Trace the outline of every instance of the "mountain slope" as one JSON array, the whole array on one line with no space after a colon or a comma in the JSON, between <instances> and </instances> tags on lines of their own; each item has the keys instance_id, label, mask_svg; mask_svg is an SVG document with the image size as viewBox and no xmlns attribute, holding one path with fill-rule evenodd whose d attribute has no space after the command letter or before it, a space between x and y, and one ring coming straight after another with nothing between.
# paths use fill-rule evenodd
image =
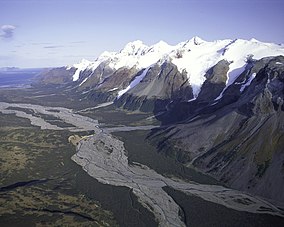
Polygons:
<instances>
[{"instance_id":1,"label":"mountain slope","mask_svg":"<svg viewBox=\"0 0 284 227\"><path fill-rule=\"evenodd\" d=\"M225 183L231 187L251 192L279 202L284 202L284 110L283 102L284 96L284 56L266 58L250 63L246 70L236 78L235 82L225 91L220 99L208 99L208 103L197 99L191 102L178 103L172 104L171 109L160 118L165 122L179 121L178 125L172 125L165 129L158 130L151 135L151 140L156 142L161 151L187 165L191 165Z\"/></svg>"},{"instance_id":2,"label":"mountain slope","mask_svg":"<svg viewBox=\"0 0 284 227\"><path fill-rule=\"evenodd\" d=\"M165 62L161 65L155 65L150 68L146 69L140 74L143 78L138 84L128 91L122 94L115 102L116 105L120 107L121 106L126 109L132 110L136 110L138 109L145 112L157 112L165 110L166 107L171 101L176 99L185 101L193 98L192 89L188 81L187 77L184 73L182 74L178 71L176 66L170 62Z\"/></svg>"}]
</instances>

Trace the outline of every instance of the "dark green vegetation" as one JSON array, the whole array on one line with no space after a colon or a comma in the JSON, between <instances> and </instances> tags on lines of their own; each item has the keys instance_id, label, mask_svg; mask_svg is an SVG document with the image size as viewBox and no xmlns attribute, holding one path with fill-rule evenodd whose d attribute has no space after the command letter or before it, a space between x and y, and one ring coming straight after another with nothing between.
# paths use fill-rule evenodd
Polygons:
<instances>
[{"instance_id":1,"label":"dark green vegetation","mask_svg":"<svg viewBox=\"0 0 284 227\"><path fill-rule=\"evenodd\" d=\"M98 202L91 197L87 197L84 192L76 187L76 172L81 170L70 159L74 149L71 145L67 143L68 131L60 131L40 130L39 128L30 126L29 121L12 115L4 115L0 114L0 121L1 125L0 132L0 201L0 226L90 226L115 226L116 222L112 214L101 207Z\"/></svg>"},{"instance_id":2,"label":"dark green vegetation","mask_svg":"<svg viewBox=\"0 0 284 227\"><path fill-rule=\"evenodd\" d=\"M75 151L74 147L68 143L67 139L71 133L67 131L39 130L41 129L31 126L28 120L10 115L6 115L0 114L0 121L1 125L0 130L0 180L0 226L53 226L115 226L118 224L122 226L157 226L153 215L138 203L136 196L134 196L130 189L123 187L117 187L101 184L91 177L70 159ZM84 135L88 133L81 132L80 134Z\"/></svg>"}]
</instances>

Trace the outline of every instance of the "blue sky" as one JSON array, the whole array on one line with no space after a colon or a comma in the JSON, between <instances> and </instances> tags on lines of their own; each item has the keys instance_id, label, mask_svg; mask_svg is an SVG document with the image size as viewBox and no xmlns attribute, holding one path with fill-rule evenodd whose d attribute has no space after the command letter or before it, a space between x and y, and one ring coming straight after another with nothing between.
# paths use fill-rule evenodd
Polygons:
<instances>
[{"instance_id":1,"label":"blue sky","mask_svg":"<svg viewBox=\"0 0 284 227\"><path fill-rule=\"evenodd\" d=\"M283 27L284 17L284 0L147 0L0 0L0 67L14 66L21 67L48 67L74 64L83 58L94 60L103 50L118 51L124 47L126 43L139 39L149 46L161 40L165 41L172 45L196 36L209 41L228 38L232 39L239 38L248 39L255 38L261 41L267 42L284 43L284 31Z\"/></svg>"}]
</instances>

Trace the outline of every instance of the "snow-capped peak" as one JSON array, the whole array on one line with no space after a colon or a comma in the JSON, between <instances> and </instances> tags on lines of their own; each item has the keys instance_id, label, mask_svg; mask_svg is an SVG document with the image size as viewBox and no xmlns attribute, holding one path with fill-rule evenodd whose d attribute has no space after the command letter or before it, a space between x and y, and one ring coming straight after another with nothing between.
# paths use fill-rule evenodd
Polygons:
<instances>
[{"instance_id":1,"label":"snow-capped peak","mask_svg":"<svg viewBox=\"0 0 284 227\"><path fill-rule=\"evenodd\" d=\"M98 59L103 58L109 58L115 55L117 53L115 52L104 51L99 57Z\"/></svg>"},{"instance_id":2,"label":"snow-capped peak","mask_svg":"<svg viewBox=\"0 0 284 227\"><path fill-rule=\"evenodd\" d=\"M226 51L223 55L224 59L225 59L232 63L229 66L229 70L227 74L227 78L226 87L217 99L221 98L224 91L232 84L233 84L239 74L240 75L244 71L247 64L248 58L252 58L258 60L264 57L273 56L284 55L284 47L271 43L266 43L255 40L257 39L247 40L241 39L237 39L226 47Z\"/></svg>"},{"instance_id":3,"label":"snow-capped peak","mask_svg":"<svg viewBox=\"0 0 284 227\"><path fill-rule=\"evenodd\" d=\"M174 47L170 45L164 41L160 40L162 41L160 41L152 46L151 47L151 51L154 52L162 52L166 53L173 49Z\"/></svg>"},{"instance_id":4,"label":"snow-capped peak","mask_svg":"<svg viewBox=\"0 0 284 227\"><path fill-rule=\"evenodd\" d=\"M120 52L120 53L130 55L141 55L143 52L144 51L148 48L148 46L144 44L143 43L141 40L137 40L132 42L131 42L127 44L126 45Z\"/></svg>"},{"instance_id":5,"label":"snow-capped peak","mask_svg":"<svg viewBox=\"0 0 284 227\"><path fill-rule=\"evenodd\" d=\"M159 42L151 46L147 49L146 54L153 56L158 56L163 57L163 55L168 54L176 47L170 45L163 41L159 41Z\"/></svg>"},{"instance_id":6,"label":"snow-capped peak","mask_svg":"<svg viewBox=\"0 0 284 227\"><path fill-rule=\"evenodd\" d=\"M196 36L192 38L188 40L187 40L184 42L182 42L176 45L176 48L181 48L185 49L190 50L193 48L197 48L200 45L205 44L208 42L206 41L205 41L199 37L197 36Z\"/></svg>"},{"instance_id":7,"label":"snow-capped peak","mask_svg":"<svg viewBox=\"0 0 284 227\"><path fill-rule=\"evenodd\" d=\"M250 39L250 42L260 42L260 41L254 38Z\"/></svg>"},{"instance_id":8,"label":"snow-capped peak","mask_svg":"<svg viewBox=\"0 0 284 227\"><path fill-rule=\"evenodd\" d=\"M264 43L254 40L249 40L251 41L241 39L231 40L221 40L210 42L202 41L195 37L185 43L176 56L173 56L173 63L176 64L181 72L185 69L187 73L190 82L193 89L194 96L197 97L202 85L205 80L204 76L208 69L215 65L220 61L224 59L232 62L229 66L229 70L227 76L227 86L231 85L235 80L237 75L244 71L247 61L248 56L253 56L255 60L268 56L284 55L284 48L279 47L279 45ZM201 45L196 45L197 42Z\"/></svg>"},{"instance_id":9,"label":"snow-capped peak","mask_svg":"<svg viewBox=\"0 0 284 227\"><path fill-rule=\"evenodd\" d=\"M82 68L87 66L91 64L92 64L92 62L88 60L84 59L83 59L79 62L81 63L74 64L74 67L77 68Z\"/></svg>"},{"instance_id":10,"label":"snow-capped peak","mask_svg":"<svg viewBox=\"0 0 284 227\"><path fill-rule=\"evenodd\" d=\"M188 43L191 43L195 45L199 45L205 42L207 41L205 41L199 37L198 36L194 36L193 38L188 41Z\"/></svg>"},{"instance_id":11,"label":"snow-capped peak","mask_svg":"<svg viewBox=\"0 0 284 227\"><path fill-rule=\"evenodd\" d=\"M85 59L82 59L80 63L76 64L73 65L74 68L78 68L77 69L73 76L73 81L77 81L79 78L81 70L82 71L83 71L88 68L88 66L92 65L94 63Z\"/></svg>"}]
</instances>

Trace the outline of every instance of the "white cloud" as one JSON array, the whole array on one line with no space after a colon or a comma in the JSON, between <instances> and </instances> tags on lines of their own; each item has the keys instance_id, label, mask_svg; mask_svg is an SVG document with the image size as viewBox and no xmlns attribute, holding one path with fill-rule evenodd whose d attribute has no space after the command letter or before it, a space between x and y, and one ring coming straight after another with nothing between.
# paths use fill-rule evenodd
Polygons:
<instances>
[{"instance_id":1,"label":"white cloud","mask_svg":"<svg viewBox=\"0 0 284 227\"><path fill-rule=\"evenodd\" d=\"M3 25L1 26L1 30L0 37L3 39L12 39L14 34L14 29L15 31L16 27L12 25Z\"/></svg>"}]
</instances>

